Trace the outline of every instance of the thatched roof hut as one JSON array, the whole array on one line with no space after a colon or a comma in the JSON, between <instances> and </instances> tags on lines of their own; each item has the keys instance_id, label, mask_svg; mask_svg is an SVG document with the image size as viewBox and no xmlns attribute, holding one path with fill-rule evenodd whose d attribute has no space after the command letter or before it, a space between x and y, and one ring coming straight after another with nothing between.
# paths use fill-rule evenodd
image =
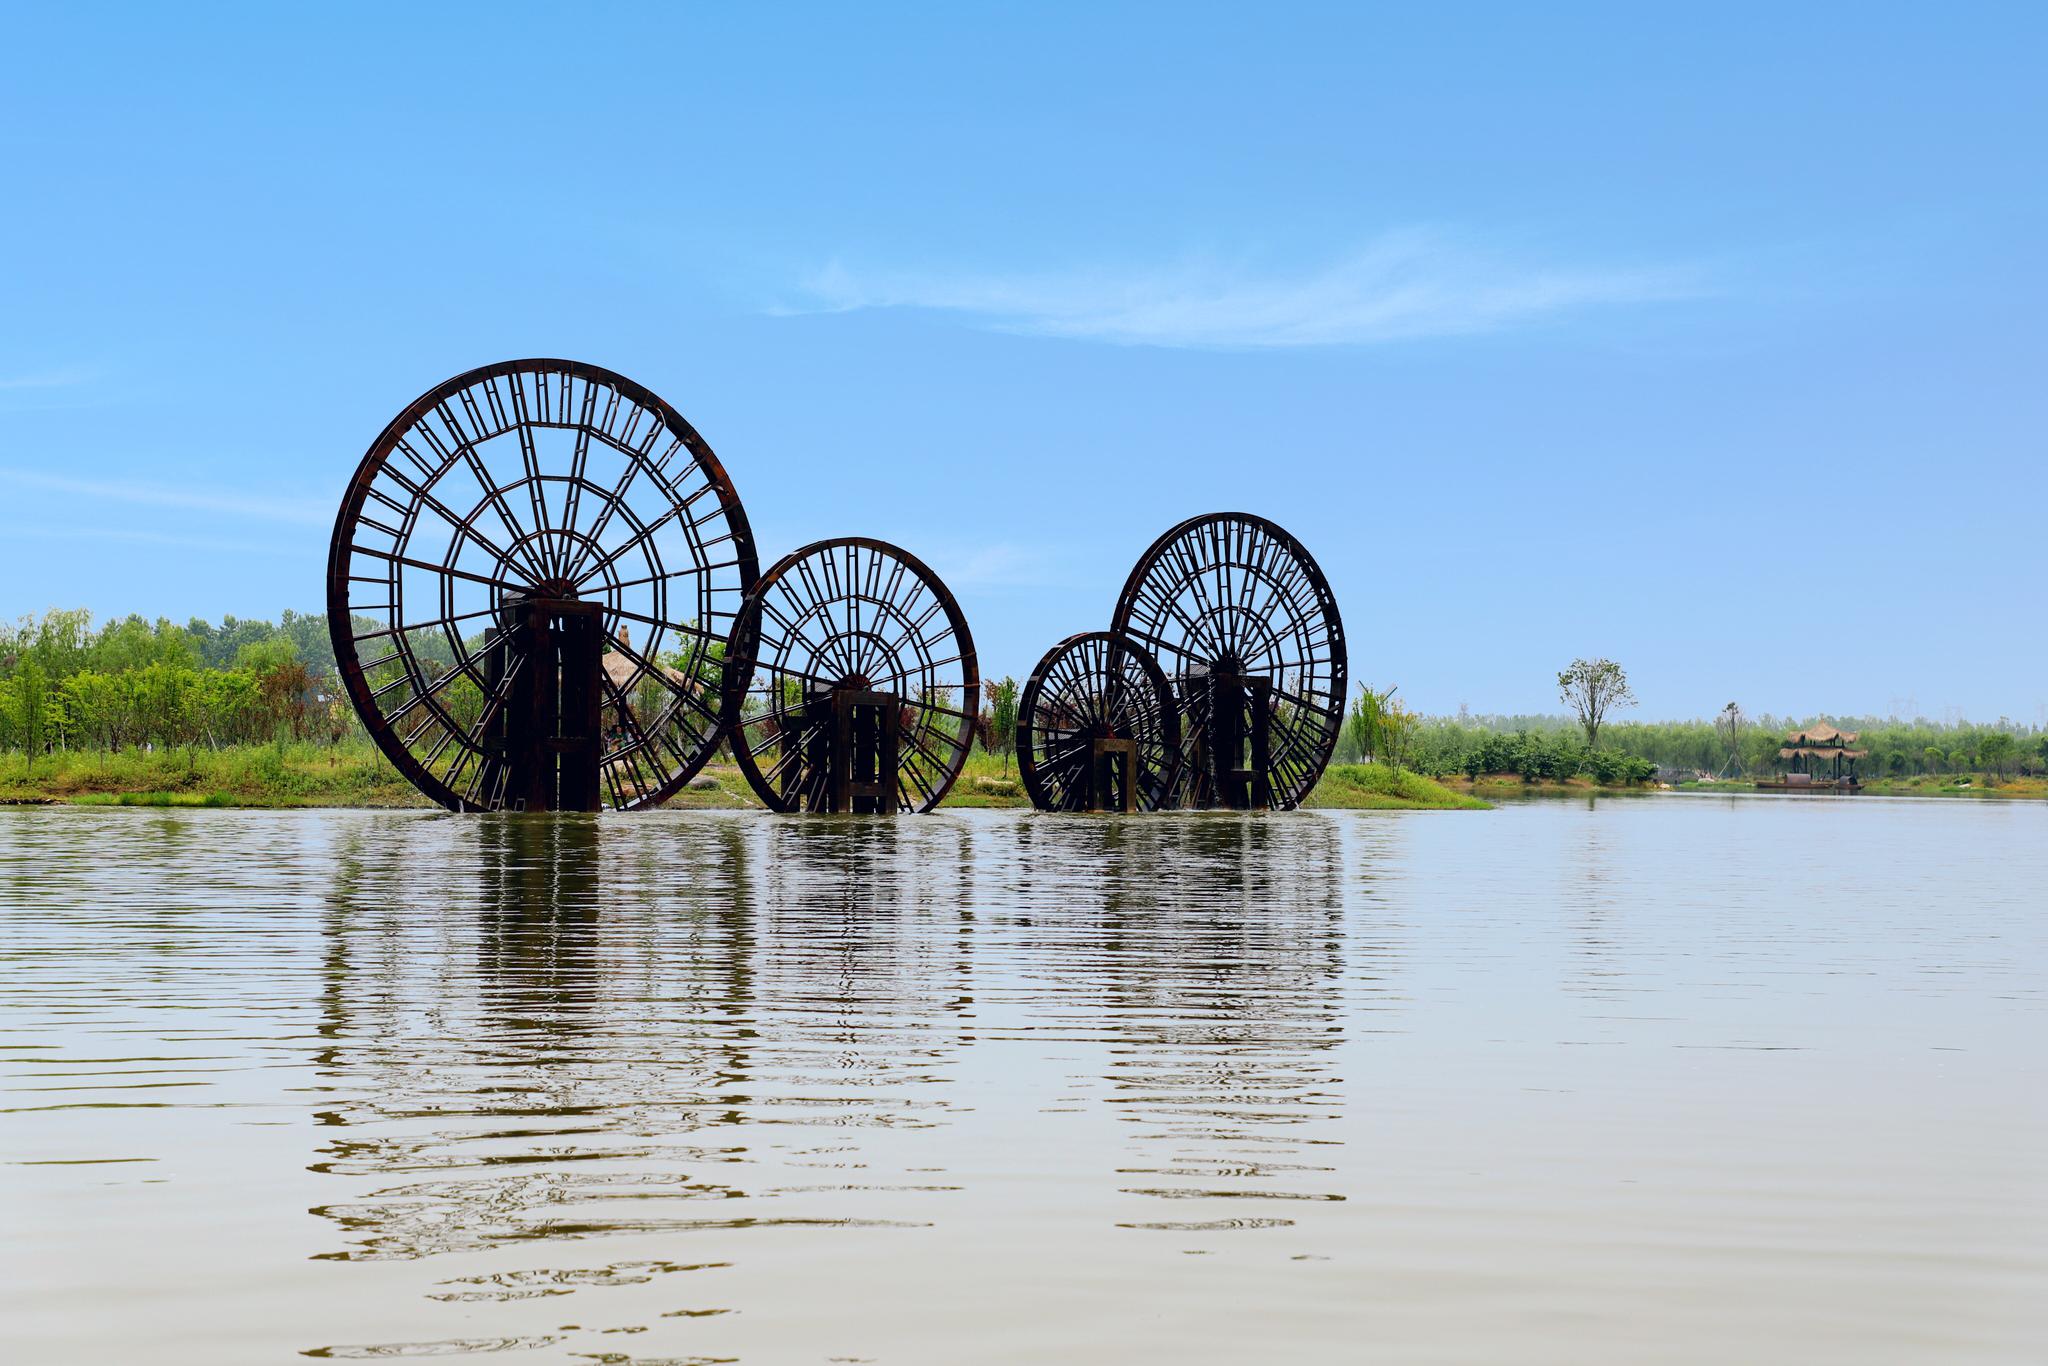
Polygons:
<instances>
[{"instance_id":1,"label":"thatched roof hut","mask_svg":"<svg viewBox=\"0 0 2048 1366\"><path fill-rule=\"evenodd\" d=\"M1818 723L1787 735L1777 755L1781 761L1790 761L1790 776L1783 781L1786 786L1812 785L1853 791L1859 785L1854 762L1868 756L1868 750L1850 748L1860 738L1856 732L1844 732L1825 722ZM1831 776L1824 779L1821 775L1831 765Z\"/></svg>"},{"instance_id":2,"label":"thatched roof hut","mask_svg":"<svg viewBox=\"0 0 2048 1366\"><path fill-rule=\"evenodd\" d=\"M612 687L621 695L625 695L629 686L640 671L640 665L633 657L617 650L608 650L602 655L601 665ZM629 629L622 623L617 632L619 644L631 648Z\"/></svg>"},{"instance_id":3,"label":"thatched roof hut","mask_svg":"<svg viewBox=\"0 0 2048 1366\"><path fill-rule=\"evenodd\" d=\"M624 649L606 651L602 657L601 664L610 683L623 695L634 680L645 675L640 660L624 651L633 649L628 626L622 623L617 630L617 641ZM691 681L685 673L671 666L659 666L663 674L676 684L688 686Z\"/></svg>"},{"instance_id":4,"label":"thatched roof hut","mask_svg":"<svg viewBox=\"0 0 2048 1366\"><path fill-rule=\"evenodd\" d=\"M1789 734L1779 752L1780 759L1820 758L1860 759L1867 756L1868 751L1848 748L1860 738L1859 732L1844 732L1825 722L1818 722L1802 730Z\"/></svg>"}]
</instances>

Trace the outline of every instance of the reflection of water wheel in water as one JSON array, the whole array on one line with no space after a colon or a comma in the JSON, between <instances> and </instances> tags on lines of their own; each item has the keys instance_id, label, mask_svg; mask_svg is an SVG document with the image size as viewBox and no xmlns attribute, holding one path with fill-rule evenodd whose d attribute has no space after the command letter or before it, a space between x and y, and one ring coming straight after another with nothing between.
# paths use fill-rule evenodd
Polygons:
<instances>
[{"instance_id":1,"label":"reflection of water wheel in water","mask_svg":"<svg viewBox=\"0 0 2048 1366\"><path fill-rule=\"evenodd\" d=\"M759 568L750 528L730 481L704 440L665 401L619 374L570 360L522 360L488 366L445 381L400 413L369 448L350 485L332 535L328 589L330 627L341 677L366 728L393 763L429 797L455 810L623 808L655 805L683 787L720 741L719 651Z\"/></svg>"},{"instance_id":2,"label":"reflection of water wheel in water","mask_svg":"<svg viewBox=\"0 0 2048 1366\"><path fill-rule=\"evenodd\" d=\"M967 758L980 702L975 650L957 601L924 564L898 547L863 537L814 542L771 566L748 596L728 643L724 673L724 720L734 756L756 794L775 811L865 812L928 811L950 790Z\"/></svg>"},{"instance_id":3,"label":"reflection of water wheel in water","mask_svg":"<svg viewBox=\"0 0 2048 1366\"><path fill-rule=\"evenodd\" d=\"M1026 683L1018 700L1016 747L1020 777L1036 808L1053 811L1154 811L1172 802L1181 759L1180 718L1168 680L1149 652L1126 637L1098 630L1070 636L1048 651Z\"/></svg>"},{"instance_id":4,"label":"reflection of water wheel in water","mask_svg":"<svg viewBox=\"0 0 2048 1366\"><path fill-rule=\"evenodd\" d=\"M1291 809L1312 789L1331 757L1340 729L1346 682L1346 648L1335 598L1315 561L1295 538L1268 520L1243 513L1220 513L1189 519L1158 538L1135 567L1118 601L1112 629L1151 651L1173 687L1185 753L1172 805Z\"/></svg>"}]
</instances>

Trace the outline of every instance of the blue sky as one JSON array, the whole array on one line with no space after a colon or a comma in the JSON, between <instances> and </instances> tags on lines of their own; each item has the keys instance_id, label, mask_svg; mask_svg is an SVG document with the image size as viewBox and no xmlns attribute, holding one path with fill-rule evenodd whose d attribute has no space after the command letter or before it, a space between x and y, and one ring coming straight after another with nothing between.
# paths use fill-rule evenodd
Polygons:
<instances>
[{"instance_id":1,"label":"blue sky","mask_svg":"<svg viewBox=\"0 0 2048 1366\"><path fill-rule=\"evenodd\" d=\"M446 375L501 357L567 354L626 372L677 404L719 452L749 509L765 561L813 537L856 532L902 541L949 576L991 671L1023 674L1054 639L1106 623L1124 574L1152 536L1190 513L1243 507L1287 525L1318 555L1344 606L1354 672L1430 710L1554 710L1553 674L1577 653L1623 660L1650 716L1702 714L1733 698L1752 710L2048 716L2048 634L2041 629L2048 432L2044 11L2028 6L1424 7L1171 6L939 7L9 7L0 114L0 613L82 604L101 614L258 615L319 607L331 510L364 447L397 409Z\"/></svg>"}]
</instances>

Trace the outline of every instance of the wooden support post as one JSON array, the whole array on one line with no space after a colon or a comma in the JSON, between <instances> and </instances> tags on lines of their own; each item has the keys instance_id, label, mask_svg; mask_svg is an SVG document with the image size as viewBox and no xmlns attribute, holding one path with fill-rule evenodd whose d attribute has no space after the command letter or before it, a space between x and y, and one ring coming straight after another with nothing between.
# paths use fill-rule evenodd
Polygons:
<instances>
[{"instance_id":1,"label":"wooden support post","mask_svg":"<svg viewBox=\"0 0 2048 1366\"><path fill-rule=\"evenodd\" d=\"M508 668L517 668L500 714L485 735L502 757L504 781L501 803L506 809L531 811L596 810L600 807L600 771L603 745L600 671L602 667L602 603L531 598L507 605L486 658L485 678L494 685Z\"/></svg>"},{"instance_id":2,"label":"wooden support post","mask_svg":"<svg viewBox=\"0 0 2048 1366\"><path fill-rule=\"evenodd\" d=\"M542 744L554 730L553 694L556 675L545 615L535 612L529 602L510 603L503 615L502 629L517 667L506 696L504 725L506 780L503 801L505 809L545 811L552 807L551 767Z\"/></svg>"},{"instance_id":3,"label":"wooden support post","mask_svg":"<svg viewBox=\"0 0 2048 1366\"><path fill-rule=\"evenodd\" d=\"M1136 743L1130 739L1098 738L1093 740L1085 809L1090 811L1117 810L1128 815L1136 811Z\"/></svg>"},{"instance_id":4,"label":"wooden support post","mask_svg":"<svg viewBox=\"0 0 2048 1366\"><path fill-rule=\"evenodd\" d=\"M601 681L603 636L601 603L576 601L549 603L554 620L559 676L557 717L558 726L553 745L557 778L556 810L595 811L600 809L600 779L603 744Z\"/></svg>"},{"instance_id":5,"label":"wooden support post","mask_svg":"<svg viewBox=\"0 0 2048 1366\"><path fill-rule=\"evenodd\" d=\"M1201 776L1210 788L1209 802L1232 809L1263 809L1270 804L1270 718L1272 683L1266 677L1214 670L1203 677L1207 708L1200 748Z\"/></svg>"},{"instance_id":6,"label":"wooden support post","mask_svg":"<svg viewBox=\"0 0 2048 1366\"><path fill-rule=\"evenodd\" d=\"M1248 737L1250 753L1250 763L1247 805L1253 809L1264 809L1270 805L1270 743L1269 724L1272 686L1269 679L1262 677L1245 678L1244 697L1249 713Z\"/></svg>"},{"instance_id":7,"label":"wooden support post","mask_svg":"<svg viewBox=\"0 0 2048 1366\"><path fill-rule=\"evenodd\" d=\"M866 814L895 814L899 805L897 774L899 752L901 699L893 694L842 687L832 694L833 775L830 811Z\"/></svg>"}]
</instances>

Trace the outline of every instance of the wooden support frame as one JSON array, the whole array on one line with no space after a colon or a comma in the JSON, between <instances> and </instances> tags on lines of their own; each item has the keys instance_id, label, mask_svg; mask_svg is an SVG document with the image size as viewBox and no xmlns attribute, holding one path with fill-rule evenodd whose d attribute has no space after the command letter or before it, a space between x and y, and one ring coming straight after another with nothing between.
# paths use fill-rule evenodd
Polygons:
<instances>
[{"instance_id":1,"label":"wooden support frame","mask_svg":"<svg viewBox=\"0 0 2048 1366\"><path fill-rule=\"evenodd\" d=\"M1092 741L1090 770L1085 809L1092 811L1114 810L1128 815L1136 811L1137 744L1131 739L1097 738Z\"/></svg>"},{"instance_id":2,"label":"wooden support frame","mask_svg":"<svg viewBox=\"0 0 2048 1366\"><path fill-rule=\"evenodd\" d=\"M1215 805L1233 809L1264 809L1271 803L1270 776L1270 727L1272 683L1267 677L1220 670L1209 672L1204 679L1207 696L1202 755Z\"/></svg>"},{"instance_id":3,"label":"wooden support frame","mask_svg":"<svg viewBox=\"0 0 2048 1366\"><path fill-rule=\"evenodd\" d=\"M831 701L832 713L831 777L828 787L828 810L836 813L895 814L898 809L898 765L902 699L889 693L842 688L833 690Z\"/></svg>"},{"instance_id":4,"label":"wooden support frame","mask_svg":"<svg viewBox=\"0 0 2048 1366\"><path fill-rule=\"evenodd\" d=\"M782 736L782 749L801 751L786 780L787 791L797 794L794 809L837 814L894 814L900 809L898 784L902 699L895 694L844 686L814 690L803 705L801 729Z\"/></svg>"},{"instance_id":5,"label":"wooden support frame","mask_svg":"<svg viewBox=\"0 0 2048 1366\"><path fill-rule=\"evenodd\" d=\"M601 807L600 768L604 745L602 711L603 603L530 597L508 604L500 611L499 626L487 652L486 678L494 692L502 683L507 667L518 669L486 731L486 752L503 765L502 807L530 811L595 811Z\"/></svg>"}]
</instances>

